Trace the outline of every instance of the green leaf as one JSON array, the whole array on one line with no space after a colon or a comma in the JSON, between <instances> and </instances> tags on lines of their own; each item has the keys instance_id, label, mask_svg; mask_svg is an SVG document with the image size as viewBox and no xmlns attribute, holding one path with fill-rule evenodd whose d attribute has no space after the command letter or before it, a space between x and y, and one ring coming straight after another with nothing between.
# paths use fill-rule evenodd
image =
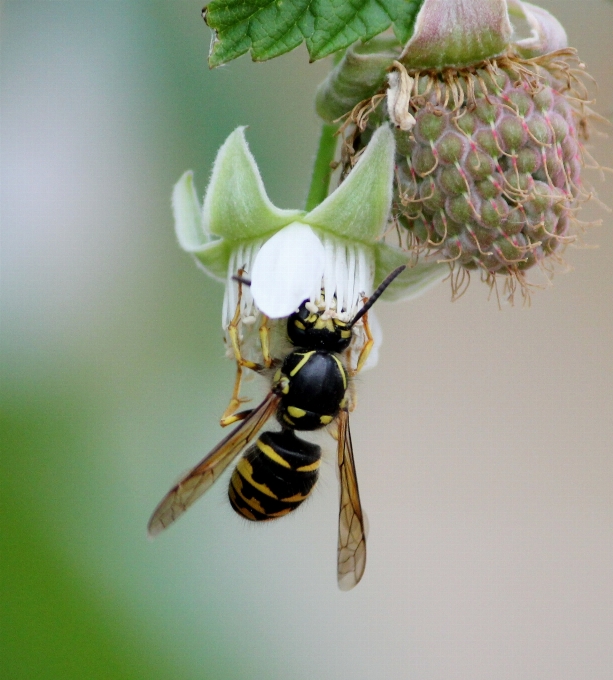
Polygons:
<instances>
[{"instance_id":1,"label":"green leaf","mask_svg":"<svg viewBox=\"0 0 613 680\"><path fill-rule=\"evenodd\" d=\"M215 33L209 61L211 68L221 65L249 51L254 61L263 61L291 51L305 41L312 61L319 59L349 46L359 40L367 40L381 33L393 24L395 33L401 42L405 42L411 34L415 17L423 0L213 0L205 10L205 21Z\"/></svg>"}]
</instances>

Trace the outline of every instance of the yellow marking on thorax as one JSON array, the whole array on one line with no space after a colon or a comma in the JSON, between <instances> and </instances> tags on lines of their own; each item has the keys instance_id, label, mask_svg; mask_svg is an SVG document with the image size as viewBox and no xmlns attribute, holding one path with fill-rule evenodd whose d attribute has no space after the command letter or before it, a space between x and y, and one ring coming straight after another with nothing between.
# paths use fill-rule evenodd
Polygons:
<instances>
[{"instance_id":1,"label":"yellow marking on thorax","mask_svg":"<svg viewBox=\"0 0 613 680\"><path fill-rule=\"evenodd\" d=\"M291 468L290 464L269 445L265 444L259 438L256 444L259 450L263 453L269 458L278 464L286 468Z\"/></svg>"},{"instance_id":2,"label":"yellow marking on thorax","mask_svg":"<svg viewBox=\"0 0 613 680\"><path fill-rule=\"evenodd\" d=\"M347 381L346 372L342 363L338 357L333 354L331 355L338 365L343 379L344 388L346 391L347 387Z\"/></svg>"},{"instance_id":3,"label":"yellow marking on thorax","mask_svg":"<svg viewBox=\"0 0 613 680\"><path fill-rule=\"evenodd\" d=\"M319 419L322 424L326 425L330 423L333 419L335 417L328 415L321 415Z\"/></svg>"},{"instance_id":4,"label":"yellow marking on thorax","mask_svg":"<svg viewBox=\"0 0 613 680\"><path fill-rule=\"evenodd\" d=\"M308 465L302 466L298 468L297 469L298 472L309 472L317 470L320 466L320 461L319 459L314 462Z\"/></svg>"},{"instance_id":5,"label":"yellow marking on thorax","mask_svg":"<svg viewBox=\"0 0 613 680\"><path fill-rule=\"evenodd\" d=\"M236 469L252 486L271 498L278 500L278 497L272 492L268 486L254 481L252 476L253 472L253 469L250 463L243 457L239 462Z\"/></svg>"},{"instance_id":6,"label":"yellow marking on thorax","mask_svg":"<svg viewBox=\"0 0 613 680\"><path fill-rule=\"evenodd\" d=\"M309 351L311 352L304 353L303 358L299 362L292 370L290 373L290 377L294 377L302 368L306 364L310 358L316 351Z\"/></svg>"},{"instance_id":7,"label":"yellow marking on thorax","mask_svg":"<svg viewBox=\"0 0 613 680\"><path fill-rule=\"evenodd\" d=\"M292 406L291 405L287 407L287 411L289 415L295 418L300 418L305 416L307 412L307 411L298 407Z\"/></svg>"}]
</instances>

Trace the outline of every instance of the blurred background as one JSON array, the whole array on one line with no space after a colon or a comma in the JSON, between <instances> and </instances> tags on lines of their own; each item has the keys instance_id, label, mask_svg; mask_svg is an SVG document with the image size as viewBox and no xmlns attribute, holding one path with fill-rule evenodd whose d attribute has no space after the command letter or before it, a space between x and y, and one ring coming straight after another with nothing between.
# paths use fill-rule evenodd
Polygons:
<instances>
[{"instance_id":1,"label":"blurred background","mask_svg":"<svg viewBox=\"0 0 613 680\"><path fill-rule=\"evenodd\" d=\"M296 515L265 526L251 526L231 512L223 479L172 529L152 543L144 529L151 511L181 472L195 464L223 435L217 421L230 395L234 371L220 340L221 286L207 279L177 246L172 227L169 192L183 171L191 167L203 194L217 148L237 125L249 124L248 138L273 201L282 207L302 207L319 134L312 98L330 63L309 64L304 49L262 65L244 57L210 73L206 64L210 36L195 0L98 2L3 2L1 6L2 318L1 390L0 677L15 680L177 679L334 680L341 678L516 680L610 679L613 666L613 318L613 217L592 203L583 219L605 219L585 237L587 248L566 251L573 273L558 272L552 288L534 294L531 307L499 307L478 280L452 305L447 283L411 303L378 306L385 337L378 368L359 377L359 404L351 421L362 499L370 520L369 561L363 583L347 594L335 587L337 484L331 443L316 492ZM542 4L559 17L599 86L597 111L609 118L613 109L613 3L552 0ZM591 149L602 165L613 166L612 139L594 135ZM611 206L611 187L592 172L590 178Z\"/></svg>"}]
</instances>

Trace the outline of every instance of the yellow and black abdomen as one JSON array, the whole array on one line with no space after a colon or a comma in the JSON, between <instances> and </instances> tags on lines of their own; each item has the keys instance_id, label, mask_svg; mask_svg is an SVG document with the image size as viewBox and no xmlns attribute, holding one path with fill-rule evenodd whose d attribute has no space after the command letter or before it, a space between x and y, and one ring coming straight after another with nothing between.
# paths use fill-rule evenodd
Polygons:
<instances>
[{"instance_id":1,"label":"yellow and black abdomen","mask_svg":"<svg viewBox=\"0 0 613 680\"><path fill-rule=\"evenodd\" d=\"M312 490L317 480L321 456L321 447L298 438L291 429L278 432L266 432L261 435L255 444L246 451L235 469L230 482L228 493L232 507L239 514L252 521L259 521L272 519L288 514L302 503Z\"/></svg>"}]
</instances>

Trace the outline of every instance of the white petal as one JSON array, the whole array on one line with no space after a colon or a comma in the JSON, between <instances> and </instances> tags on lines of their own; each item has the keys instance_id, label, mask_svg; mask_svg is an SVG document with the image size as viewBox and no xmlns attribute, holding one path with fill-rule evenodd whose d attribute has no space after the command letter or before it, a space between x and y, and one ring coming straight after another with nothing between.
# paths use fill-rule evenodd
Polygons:
<instances>
[{"instance_id":1,"label":"white petal","mask_svg":"<svg viewBox=\"0 0 613 680\"><path fill-rule=\"evenodd\" d=\"M324 248L320 240L310 227L301 223L292 223L278 232L263 245L255 259L251 280L251 292L258 308L270 318L278 318L290 316L305 299L318 296L320 290L325 260Z\"/></svg>"}]
</instances>

